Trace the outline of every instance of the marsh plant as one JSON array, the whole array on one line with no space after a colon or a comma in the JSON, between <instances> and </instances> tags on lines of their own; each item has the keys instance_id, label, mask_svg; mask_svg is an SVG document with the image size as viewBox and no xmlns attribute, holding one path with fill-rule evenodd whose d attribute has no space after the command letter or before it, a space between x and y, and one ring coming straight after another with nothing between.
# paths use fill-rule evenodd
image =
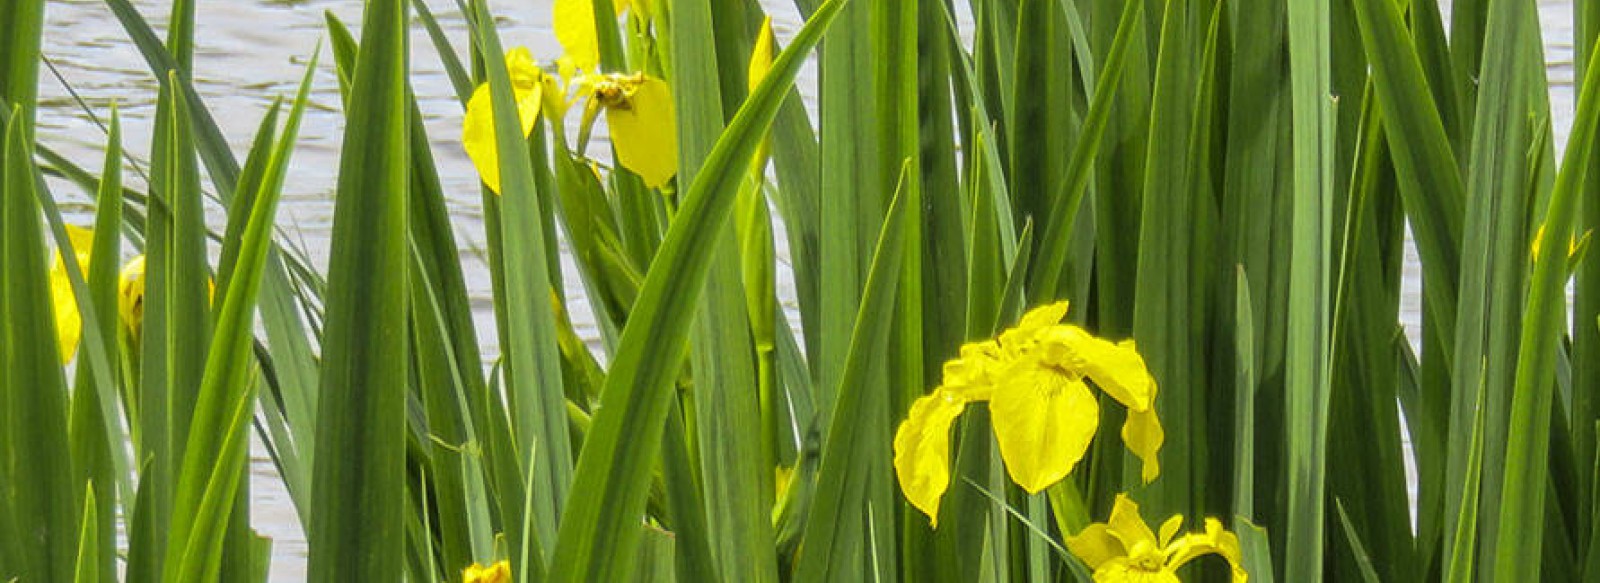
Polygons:
<instances>
[{"instance_id":1,"label":"marsh plant","mask_svg":"<svg viewBox=\"0 0 1600 583\"><path fill-rule=\"evenodd\" d=\"M367 0L360 24L332 17L296 94L273 102L246 149L232 150L196 87L196 0L173 0L164 18L144 14L129 0L105 0L158 81L151 134L124 135L116 107L84 112L107 120L103 166L80 168L34 131L46 2L0 0L0 582L267 581L273 543L253 529L249 444L264 444L306 533L310 581L622 582L1079 581L1579 581L1600 578L1600 261L1585 249L1599 219L1600 68L1593 67L1600 2L1575 0L1577 106L1567 140L1555 141L1535 0L1454 1L1448 23L1435 0L794 0L804 26L776 31L756 0L559 0L533 3ZM315 71L336 73L344 120L329 259L312 261L277 212ZM438 58L460 103L460 134L429 136L412 92L412 54ZM492 311L477 321L449 199L481 202ZM549 10L559 55L503 44L494 16ZM446 193L434 160L465 153L482 181L475 193ZM1404 257L1414 247L1420 274L1420 328L1400 325ZM597 330L581 337L568 298L584 298ZM150 155L124 176L127 140L148 140ZM82 194L94 212L65 214L57 201Z\"/></svg>"}]
</instances>

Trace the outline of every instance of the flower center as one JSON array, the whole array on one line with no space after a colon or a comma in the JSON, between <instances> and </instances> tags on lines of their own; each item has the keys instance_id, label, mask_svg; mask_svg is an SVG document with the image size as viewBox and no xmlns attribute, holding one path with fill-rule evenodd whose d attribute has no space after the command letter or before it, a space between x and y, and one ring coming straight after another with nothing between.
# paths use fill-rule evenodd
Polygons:
<instances>
[{"instance_id":1,"label":"flower center","mask_svg":"<svg viewBox=\"0 0 1600 583\"><path fill-rule=\"evenodd\" d=\"M646 79L642 72L632 76L613 74L606 77L595 85L594 92L596 99L604 106L610 109L625 110L630 110L632 106L631 100L633 93Z\"/></svg>"},{"instance_id":2,"label":"flower center","mask_svg":"<svg viewBox=\"0 0 1600 583\"><path fill-rule=\"evenodd\" d=\"M1044 362L1039 364L1044 376L1039 384L1039 389L1044 393L1050 396L1059 395L1065 388L1073 383L1081 381L1082 375L1070 368L1053 362Z\"/></svg>"}]
</instances>

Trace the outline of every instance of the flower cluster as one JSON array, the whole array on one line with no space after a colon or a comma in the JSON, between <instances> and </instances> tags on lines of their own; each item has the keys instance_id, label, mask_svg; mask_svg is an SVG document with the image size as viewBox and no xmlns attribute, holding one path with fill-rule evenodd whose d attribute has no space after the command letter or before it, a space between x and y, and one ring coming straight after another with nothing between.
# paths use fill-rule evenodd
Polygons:
<instances>
[{"instance_id":1,"label":"flower cluster","mask_svg":"<svg viewBox=\"0 0 1600 583\"><path fill-rule=\"evenodd\" d=\"M1084 456L1099 426L1099 404L1090 384L1128 409L1121 436L1128 449L1142 461L1141 477L1146 484L1159 476L1158 453L1165 436L1153 407L1158 387L1132 341L1114 342L1099 338L1077 326L1061 323L1069 305L1061 301L1025 313L1019 324L993 339L963 345L957 358L945 363L941 386L913 403L894 440L894 464L904 496L937 527L940 501L949 484L950 426L970 403L987 402L999 450L1010 478L1029 493L1036 493L1064 479ZM1178 582L1175 570L1201 555L1216 554L1230 562L1233 583L1245 583L1248 574L1240 567L1239 541L1215 519L1206 519L1204 532L1176 537L1184 519L1175 515L1161 525L1158 537L1139 516L1137 505L1125 494L1119 494L1108 522L1092 524L1067 540L1068 547L1090 568L1097 583Z\"/></svg>"},{"instance_id":2,"label":"flower cluster","mask_svg":"<svg viewBox=\"0 0 1600 583\"><path fill-rule=\"evenodd\" d=\"M668 82L644 72L625 74L599 72L599 49L592 3L587 0L558 0L554 7L554 23L557 36L567 54L557 61L558 77L544 73L525 47L512 48L505 57L523 137L530 135L540 115L552 120L561 121L574 103L585 102L580 134L585 137L594 120L604 111L619 165L638 175L649 188L661 188L676 175L678 162L675 106ZM486 186L496 193L500 192L498 149L495 140L493 109L487 83L478 86L467 104L462 137L463 146ZM650 18L652 3L641 0L619 0L616 4L617 14L631 9L639 18Z\"/></svg>"}]
</instances>

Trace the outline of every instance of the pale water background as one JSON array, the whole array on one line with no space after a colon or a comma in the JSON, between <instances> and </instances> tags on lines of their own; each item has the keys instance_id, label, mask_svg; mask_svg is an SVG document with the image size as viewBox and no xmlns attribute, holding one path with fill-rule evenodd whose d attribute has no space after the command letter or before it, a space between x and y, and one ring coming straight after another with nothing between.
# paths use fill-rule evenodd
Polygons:
<instances>
[{"instance_id":1,"label":"pale water background","mask_svg":"<svg viewBox=\"0 0 1600 583\"><path fill-rule=\"evenodd\" d=\"M362 3L357 0L228 0L198 2L194 83L241 160L259 121L276 96L291 98L314 46L325 37L324 12L331 12L359 30ZM127 150L140 160L148 159L157 85L142 57L104 3L97 0L52 0L48 5L44 44L46 57L98 117L105 118L114 101L121 113ZM413 26L411 80L431 139L460 246L486 357L495 354L488 271L474 250L486 247L477 178L459 145L461 109L431 43L420 25ZM337 166L343 125L336 77L325 45L279 212L278 223L324 266L331 234ZM306 543L292 504L263 448L256 444L252 456L251 508L254 527L274 541L271 581L304 581ZM104 134L47 69L42 73L38 139L87 168L100 168ZM1574 109L1572 5L1564 1L1539 0L1557 148L1565 143ZM541 62L561 54L550 27L550 0L495 4L505 45L526 45ZM1420 323L1420 270L1414 250L1407 247L1401 319L1415 344ZM429 0L429 5L458 48L465 46L465 27L453 1ZM791 38L801 22L790 0L760 0L773 15L779 40ZM568 298L579 333L589 340L599 337L587 304L580 295ZM134 4L159 29L166 18L168 1L134 0ZM798 87L814 112L816 89L815 69L809 65L802 73ZM66 183L52 182L57 198L82 205L88 198ZM793 285L788 269L780 269L780 296L793 310ZM86 204L68 218L87 224ZM220 210L213 208L210 223L215 226L226 223ZM564 255L563 266L576 281L573 263ZM606 151L602 140L590 146L591 155ZM130 186L143 188L136 174L129 174ZM783 238L779 236L780 260L787 261ZM970 30L970 19L961 17L963 30ZM595 136L604 140L603 126Z\"/></svg>"}]
</instances>

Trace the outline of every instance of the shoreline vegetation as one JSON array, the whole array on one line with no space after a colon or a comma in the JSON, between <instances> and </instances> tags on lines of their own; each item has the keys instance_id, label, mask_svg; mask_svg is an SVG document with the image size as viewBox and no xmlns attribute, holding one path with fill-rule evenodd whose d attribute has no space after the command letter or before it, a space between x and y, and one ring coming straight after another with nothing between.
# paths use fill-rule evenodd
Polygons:
<instances>
[{"instance_id":1,"label":"shoreline vegetation","mask_svg":"<svg viewBox=\"0 0 1600 583\"><path fill-rule=\"evenodd\" d=\"M196 0L170 0L167 16L144 14L129 0L104 0L156 79L151 133L125 134L115 104L105 109L104 166L80 168L35 135L45 0L0 0L0 576L0 582L268 582L273 540L251 527L250 441L264 443L307 537L309 581L545 582L1578 581L1600 577L1600 270L1589 245L1600 220L1600 67L1600 0L1574 0L1578 101L1570 139L1557 152L1534 0L1454 2L1447 22L1435 0L958 0L972 21L959 27L951 0L793 0L805 25L778 35L757 0L555 0L518 5L472 0L365 0L359 23L332 15L293 96L276 96L245 149L232 149L194 85ZM278 209L317 71L336 73L344 118L329 260L322 266L281 235ZM442 143L466 153L479 177L497 356L485 366L437 156ZM439 58L462 112L459 135L429 136L413 92L414 54ZM559 55L503 43L494 15L548 9ZM1421 257L1422 342L1408 343L1398 320L1406 236ZM564 297L588 299L600 340L581 340ZM56 202L79 191L94 202L90 221L70 223ZM138 181L123 176L126 143L150 144ZM801 102L800 68L817 65L815 110ZM791 326L777 290L792 275L799 322ZM447 34L434 12L459 9L466 34Z\"/></svg>"}]
</instances>

